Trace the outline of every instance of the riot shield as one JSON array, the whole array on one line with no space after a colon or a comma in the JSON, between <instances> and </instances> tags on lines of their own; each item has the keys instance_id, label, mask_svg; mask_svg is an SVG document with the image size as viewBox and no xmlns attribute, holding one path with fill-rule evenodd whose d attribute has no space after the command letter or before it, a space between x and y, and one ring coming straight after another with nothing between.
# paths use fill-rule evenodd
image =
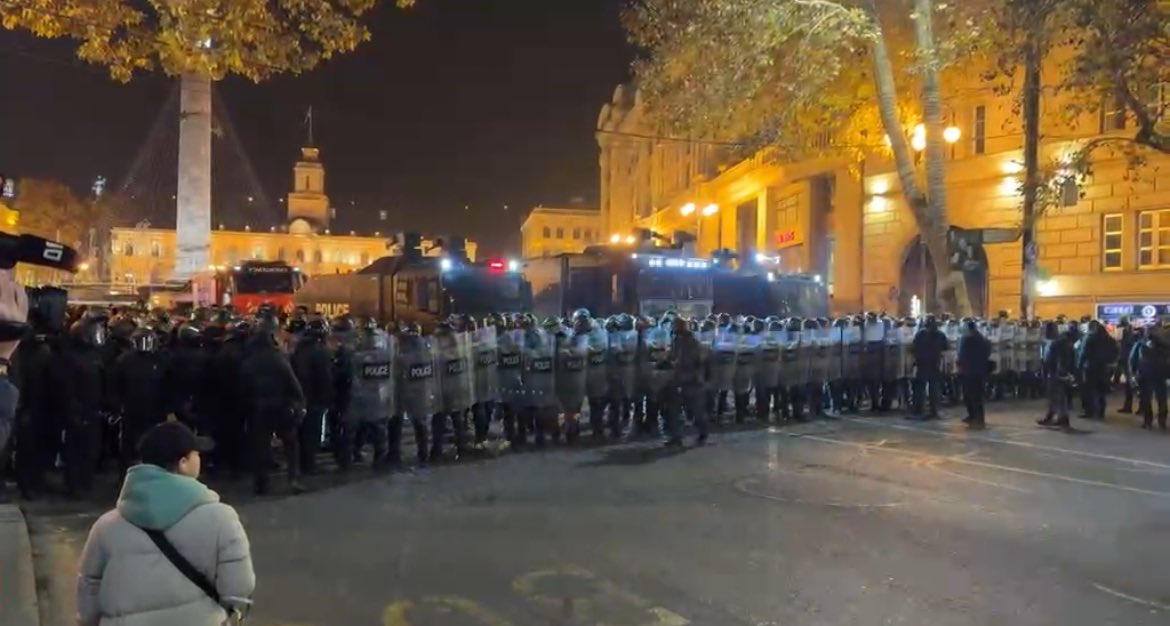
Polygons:
<instances>
[{"instance_id":1,"label":"riot shield","mask_svg":"<svg viewBox=\"0 0 1170 626\"><path fill-rule=\"evenodd\" d=\"M710 367L711 373L711 388L720 391L729 391L733 388L737 347L737 335L726 328L719 328L714 338Z\"/></svg>"},{"instance_id":2,"label":"riot shield","mask_svg":"<svg viewBox=\"0 0 1170 626\"><path fill-rule=\"evenodd\" d=\"M829 350L827 335L832 329L819 328L803 331L806 335L810 335L810 341L806 342L803 353L808 363L808 383L821 386L828 380Z\"/></svg>"},{"instance_id":3,"label":"riot shield","mask_svg":"<svg viewBox=\"0 0 1170 626\"><path fill-rule=\"evenodd\" d=\"M433 341L439 385L441 411L451 413L460 412L470 408L475 401L472 365L472 340L470 334L463 332L453 332L434 336Z\"/></svg>"},{"instance_id":4,"label":"riot shield","mask_svg":"<svg viewBox=\"0 0 1170 626\"><path fill-rule=\"evenodd\" d=\"M515 411L523 406L524 385L523 380L523 331L518 329L505 331L497 336L499 352L497 374L499 387L497 393L500 400L506 403Z\"/></svg>"},{"instance_id":5,"label":"riot shield","mask_svg":"<svg viewBox=\"0 0 1170 626\"><path fill-rule=\"evenodd\" d=\"M646 369L647 373L646 381L648 394L658 394L669 386L673 379L674 362L671 353L671 337L669 329L660 326L645 329L643 336L647 357Z\"/></svg>"},{"instance_id":6,"label":"riot shield","mask_svg":"<svg viewBox=\"0 0 1170 626\"><path fill-rule=\"evenodd\" d=\"M832 326L825 330L824 342L827 347L826 372L826 378L828 382L836 382L844 379L844 329L837 326Z\"/></svg>"},{"instance_id":7,"label":"riot shield","mask_svg":"<svg viewBox=\"0 0 1170 626\"><path fill-rule=\"evenodd\" d=\"M555 355L556 349L554 337L539 329L529 329L524 332L523 341L524 407L547 408L559 406L555 386L556 375L555 368Z\"/></svg>"},{"instance_id":8,"label":"riot shield","mask_svg":"<svg viewBox=\"0 0 1170 626\"><path fill-rule=\"evenodd\" d=\"M499 345L496 327L489 325L474 331L472 347L475 355L474 378L474 387L475 399L476 403L496 401L500 399L498 366L499 362Z\"/></svg>"},{"instance_id":9,"label":"riot shield","mask_svg":"<svg viewBox=\"0 0 1170 626\"><path fill-rule=\"evenodd\" d=\"M761 342L759 350L759 359L756 369L753 383L758 391L774 389L779 386L781 353L786 332L781 330L767 331L761 336Z\"/></svg>"},{"instance_id":10,"label":"riot shield","mask_svg":"<svg viewBox=\"0 0 1170 626\"><path fill-rule=\"evenodd\" d=\"M429 420L438 410L437 383L431 338L412 335L407 335L400 340L395 361L398 403L398 408L401 413L411 419Z\"/></svg>"},{"instance_id":11,"label":"riot shield","mask_svg":"<svg viewBox=\"0 0 1170 626\"><path fill-rule=\"evenodd\" d=\"M588 398L604 398L608 392L608 362L609 340L608 334L603 325L595 321L587 339L587 355L586 394Z\"/></svg>"},{"instance_id":12,"label":"riot shield","mask_svg":"<svg viewBox=\"0 0 1170 626\"><path fill-rule=\"evenodd\" d=\"M733 379L733 390L736 395L750 394L753 379L759 355L761 336L750 334L743 334L738 336L737 345L735 371Z\"/></svg>"},{"instance_id":13,"label":"riot shield","mask_svg":"<svg viewBox=\"0 0 1170 626\"><path fill-rule=\"evenodd\" d=\"M863 349L862 342L862 330L859 326L851 325L843 329L843 336L844 352L842 369L844 378L852 380L860 379L861 375L861 357Z\"/></svg>"},{"instance_id":14,"label":"riot shield","mask_svg":"<svg viewBox=\"0 0 1170 626\"><path fill-rule=\"evenodd\" d=\"M638 347L638 336L635 330L627 330L609 334L609 394L612 399L633 399L635 390L635 366Z\"/></svg>"},{"instance_id":15,"label":"riot shield","mask_svg":"<svg viewBox=\"0 0 1170 626\"><path fill-rule=\"evenodd\" d=\"M1001 338L1001 328L997 326L989 326L986 330L986 336L990 344L991 349L990 354L990 360L994 367L993 371L996 375L1003 371L1003 357Z\"/></svg>"},{"instance_id":16,"label":"riot shield","mask_svg":"<svg viewBox=\"0 0 1170 626\"><path fill-rule=\"evenodd\" d=\"M392 338L380 331L359 341L352 355L351 364L352 386L345 421L375 421L387 419L394 414L396 408L394 366L394 352Z\"/></svg>"},{"instance_id":17,"label":"riot shield","mask_svg":"<svg viewBox=\"0 0 1170 626\"><path fill-rule=\"evenodd\" d=\"M556 361L556 392L559 404L566 415L579 414L585 398L587 371L586 361L588 354L589 338L588 334L563 334L556 337L557 346Z\"/></svg>"},{"instance_id":18,"label":"riot shield","mask_svg":"<svg viewBox=\"0 0 1170 626\"><path fill-rule=\"evenodd\" d=\"M898 378L910 379L915 377L915 366L912 349L913 340L918 329L913 326L905 326L898 329Z\"/></svg>"},{"instance_id":19,"label":"riot shield","mask_svg":"<svg viewBox=\"0 0 1170 626\"><path fill-rule=\"evenodd\" d=\"M942 373L945 375L953 375L957 370L957 349L959 334L959 329L958 324L948 321L943 329L944 333L947 339L947 350L944 352L942 360Z\"/></svg>"},{"instance_id":20,"label":"riot shield","mask_svg":"<svg viewBox=\"0 0 1170 626\"><path fill-rule=\"evenodd\" d=\"M785 387L789 388L799 386L805 382L803 374L805 370L801 361L803 332L795 330L784 331L784 346L783 350L780 377Z\"/></svg>"}]
</instances>

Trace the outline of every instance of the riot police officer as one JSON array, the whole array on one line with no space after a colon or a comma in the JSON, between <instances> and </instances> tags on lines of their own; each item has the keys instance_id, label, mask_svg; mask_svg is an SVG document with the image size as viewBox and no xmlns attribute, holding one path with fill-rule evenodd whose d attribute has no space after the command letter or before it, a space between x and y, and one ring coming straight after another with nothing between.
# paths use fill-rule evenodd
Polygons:
<instances>
[{"instance_id":1,"label":"riot police officer","mask_svg":"<svg viewBox=\"0 0 1170 626\"><path fill-rule=\"evenodd\" d=\"M268 493L270 484L269 470L272 465L271 439L274 434L280 439L284 452L289 488L294 493L304 492L299 477L299 444L298 431L305 404L305 397L287 356L278 349L275 337L277 326L274 318L261 319L239 370L241 396L248 415L248 430L255 492L259 494Z\"/></svg>"},{"instance_id":2,"label":"riot police officer","mask_svg":"<svg viewBox=\"0 0 1170 626\"><path fill-rule=\"evenodd\" d=\"M151 327L135 329L131 336L132 350L122 355L112 367L110 388L120 423L120 460L123 473L137 458L137 441L151 427L165 420L167 407L166 384L167 364L163 356L158 351L158 336Z\"/></svg>"},{"instance_id":3,"label":"riot police officer","mask_svg":"<svg viewBox=\"0 0 1170 626\"><path fill-rule=\"evenodd\" d=\"M202 346L202 331L194 323L184 323L176 329L175 342L169 358L168 389L171 395L169 402L169 411L194 430L206 432L209 428L202 422L206 411L208 398L206 394L207 387L208 361Z\"/></svg>"},{"instance_id":4,"label":"riot police officer","mask_svg":"<svg viewBox=\"0 0 1170 626\"><path fill-rule=\"evenodd\" d=\"M335 386L332 357L325 343L328 331L324 320L315 319L310 321L304 321L304 328L297 332L298 338L294 345L290 360L298 381L305 395L306 413L299 429L301 468L305 474L316 474L316 457L322 441L327 413L334 403ZM351 457L338 456L340 467L347 467Z\"/></svg>"},{"instance_id":5,"label":"riot police officer","mask_svg":"<svg viewBox=\"0 0 1170 626\"><path fill-rule=\"evenodd\" d=\"M399 332L395 379L398 384L398 410L391 418L388 442L391 456L400 450L403 419L409 419L412 424L417 451L418 466L426 466L428 459L428 422L437 411L435 363L430 339L422 336L421 330L417 324L410 323L402 326Z\"/></svg>"},{"instance_id":6,"label":"riot police officer","mask_svg":"<svg viewBox=\"0 0 1170 626\"><path fill-rule=\"evenodd\" d=\"M446 321L437 325L434 335L434 350L439 391L439 406L431 421L432 439L431 459L436 460L443 458L443 446L447 422L451 424L457 457L467 453L467 414L474 403L470 340L466 333L457 331Z\"/></svg>"},{"instance_id":7,"label":"riot police officer","mask_svg":"<svg viewBox=\"0 0 1170 626\"><path fill-rule=\"evenodd\" d=\"M53 335L60 330L55 322L47 318L34 306L29 312L30 335L19 343L12 359L12 382L20 390L14 440L16 455L16 476L18 484L26 497L35 496L42 488L44 475L52 466L61 442L61 425L55 412L58 391L54 386L53 370L55 359L54 353L59 348Z\"/></svg>"},{"instance_id":8,"label":"riot police officer","mask_svg":"<svg viewBox=\"0 0 1170 626\"><path fill-rule=\"evenodd\" d=\"M376 320L368 319L363 321L358 330L351 361L353 369L351 394L346 413L342 417L342 436L339 455L343 469L348 467L348 462L353 459L356 435L359 429L364 429L374 448L373 468L378 471L388 466L387 444L388 435L387 426L391 416L396 413L395 405L394 350L391 338L378 328Z\"/></svg>"},{"instance_id":9,"label":"riot police officer","mask_svg":"<svg viewBox=\"0 0 1170 626\"><path fill-rule=\"evenodd\" d=\"M78 496L86 494L91 488L101 441L101 413L105 403L103 392L105 380L100 350L106 339L106 329L100 320L83 317L72 324L65 348L56 354L52 368L56 407L56 413L63 422L64 438L63 456L66 488L70 495Z\"/></svg>"}]
</instances>

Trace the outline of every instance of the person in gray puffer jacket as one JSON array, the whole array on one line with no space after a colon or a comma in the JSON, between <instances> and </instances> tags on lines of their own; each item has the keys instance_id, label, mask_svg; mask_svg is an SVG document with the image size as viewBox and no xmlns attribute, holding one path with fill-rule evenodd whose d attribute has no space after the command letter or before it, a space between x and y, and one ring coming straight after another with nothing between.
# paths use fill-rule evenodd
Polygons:
<instances>
[{"instance_id":1,"label":"person in gray puffer jacket","mask_svg":"<svg viewBox=\"0 0 1170 626\"><path fill-rule=\"evenodd\" d=\"M229 614L247 609L256 585L248 538L234 508L220 502L218 495L197 480L200 469L200 452L210 449L210 441L197 436L181 422L170 421L155 426L144 435L138 447L142 464L129 468L115 508L101 516L91 529L82 553L77 589L78 623L82 626L220 626L228 621ZM187 577L160 550L144 530L161 531L167 540L219 592L219 604Z\"/></svg>"}]
</instances>

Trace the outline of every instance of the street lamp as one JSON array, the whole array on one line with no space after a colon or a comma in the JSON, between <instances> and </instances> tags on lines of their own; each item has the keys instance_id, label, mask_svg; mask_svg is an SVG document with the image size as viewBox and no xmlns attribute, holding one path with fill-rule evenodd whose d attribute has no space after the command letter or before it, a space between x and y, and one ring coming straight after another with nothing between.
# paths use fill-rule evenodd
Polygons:
<instances>
[{"instance_id":1,"label":"street lamp","mask_svg":"<svg viewBox=\"0 0 1170 626\"><path fill-rule=\"evenodd\" d=\"M715 214L719 211L719 205L712 203L703 208L701 213L703 217L707 217L711 216Z\"/></svg>"},{"instance_id":2,"label":"street lamp","mask_svg":"<svg viewBox=\"0 0 1170 626\"><path fill-rule=\"evenodd\" d=\"M613 233L615 234L612 234L609 240L611 244L616 244L620 243L621 239L621 235L617 233Z\"/></svg>"},{"instance_id":3,"label":"street lamp","mask_svg":"<svg viewBox=\"0 0 1170 626\"><path fill-rule=\"evenodd\" d=\"M689 216L693 214L696 210L696 206L694 202L690 202L680 207L680 213L684 216Z\"/></svg>"},{"instance_id":4,"label":"street lamp","mask_svg":"<svg viewBox=\"0 0 1170 626\"><path fill-rule=\"evenodd\" d=\"M926 142L925 126L921 123L914 126L911 135L911 147L918 152L925 150ZM948 144L955 144L961 137L961 129L955 126L949 126L944 129L943 134L944 141Z\"/></svg>"}]
</instances>

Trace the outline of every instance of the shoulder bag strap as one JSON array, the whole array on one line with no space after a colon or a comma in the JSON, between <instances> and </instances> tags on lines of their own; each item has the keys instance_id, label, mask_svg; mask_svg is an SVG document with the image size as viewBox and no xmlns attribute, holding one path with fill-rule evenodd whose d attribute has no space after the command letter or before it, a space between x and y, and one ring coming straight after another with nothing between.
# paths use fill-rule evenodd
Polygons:
<instances>
[{"instance_id":1,"label":"shoulder bag strap","mask_svg":"<svg viewBox=\"0 0 1170 626\"><path fill-rule=\"evenodd\" d=\"M142 529L167 559L181 573L200 589L218 605L221 605L220 596L214 585L193 565L177 550L161 531L142 528Z\"/></svg>"}]
</instances>

